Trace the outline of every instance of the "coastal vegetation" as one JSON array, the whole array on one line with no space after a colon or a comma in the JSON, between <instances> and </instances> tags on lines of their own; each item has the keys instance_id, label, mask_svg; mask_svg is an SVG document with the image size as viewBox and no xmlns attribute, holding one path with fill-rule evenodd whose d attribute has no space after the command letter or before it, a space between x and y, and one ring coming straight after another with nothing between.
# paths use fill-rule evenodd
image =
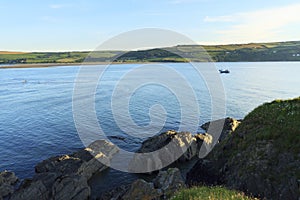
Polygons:
<instances>
[{"instance_id":1,"label":"coastal vegetation","mask_svg":"<svg viewBox=\"0 0 300 200\"><path fill-rule=\"evenodd\" d=\"M58 63L82 63L83 61L88 62L115 62L120 63L143 62L189 62L187 61L204 62L210 61L219 62L231 62L246 61L250 62L255 61L300 61L300 41L292 41L288 42L260 43L239 44L219 45L180 45L172 47L168 47L159 49L153 49L133 51L125 52L127 51L96 51L92 53L85 51L61 52L10 52L0 51L0 64L11 64Z\"/></svg>"},{"instance_id":2,"label":"coastal vegetation","mask_svg":"<svg viewBox=\"0 0 300 200\"><path fill-rule=\"evenodd\" d=\"M226 189L226 188L220 186L210 187L205 186L202 186L198 187L194 187L180 190L180 191L175 194L173 198L170 199L175 200L259 200L256 198L247 196L243 193L238 191Z\"/></svg>"},{"instance_id":3,"label":"coastal vegetation","mask_svg":"<svg viewBox=\"0 0 300 200\"><path fill-rule=\"evenodd\" d=\"M289 100L276 100L272 102L263 104L255 109L246 116L238 127L213 149L207 157L199 160L188 174L187 178L189 185L222 185L242 191L255 196L270 199L297 199L300 197L299 190L300 170L299 172L300 160L300 121L300 97Z\"/></svg>"}]
</instances>

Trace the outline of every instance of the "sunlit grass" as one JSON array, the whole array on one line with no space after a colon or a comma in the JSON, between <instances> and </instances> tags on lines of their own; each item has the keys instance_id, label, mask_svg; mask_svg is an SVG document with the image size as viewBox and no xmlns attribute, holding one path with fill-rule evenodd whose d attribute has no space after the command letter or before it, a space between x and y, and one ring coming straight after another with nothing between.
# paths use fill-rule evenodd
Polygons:
<instances>
[{"instance_id":1,"label":"sunlit grass","mask_svg":"<svg viewBox=\"0 0 300 200\"><path fill-rule=\"evenodd\" d=\"M181 190L177 193L170 199L175 200L259 200L256 198L247 196L243 193L238 191L232 190L219 186L211 187L202 186L200 187L195 187Z\"/></svg>"}]
</instances>

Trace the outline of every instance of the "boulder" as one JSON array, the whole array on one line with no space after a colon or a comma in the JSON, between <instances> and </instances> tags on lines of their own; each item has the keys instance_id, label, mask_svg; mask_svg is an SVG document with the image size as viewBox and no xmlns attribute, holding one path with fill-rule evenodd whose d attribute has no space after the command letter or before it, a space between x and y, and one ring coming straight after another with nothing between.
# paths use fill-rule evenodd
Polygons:
<instances>
[{"instance_id":1,"label":"boulder","mask_svg":"<svg viewBox=\"0 0 300 200\"><path fill-rule=\"evenodd\" d=\"M41 180L36 181L26 180L20 188L15 192L13 194L10 200L35 200L33 199L45 200L49 199L50 195L50 191L48 189Z\"/></svg>"},{"instance_id":2,"label":"boulder","mask_svg":"<svg viewBox=\"0 0 300 200\"><path fill-rule=\"evenodd\" d=\"M202 130L203 129L209 134L215 137L216 139L219 134L219 136L218 142L221 142L225 137L236 129L241 122L241 120L237 120L233 118L228 117L226 118L208 122L204 123L206 124L201 125ZM220 135L219 130L222 130Z\"/></svg>"},{"instance_id":3,"label":"boulder","mask_svg":"<svg viewBox=\"0 0 300 200\"><path fill-rule=\"evenodd\" d=\"M214 163L208 160L203 159L199 159L192 168L187 174L186 177L187 181L186 181L189 186L198 185L206 185L210 186L217 185L222 185L222 177L218 170L214 165Z\"/></svg>"},{"instance_id":4,"label":"boulder","mask_svg":"<svg viewBox=\"0 0 300 200\"><path fill-rule=\"evenodd\" d=\"M75 175L71 176L65 176L57 178L52 187L52 195L53 199L58 200L63 200L67 199L78 200L87 199L90 195L90 188L87 183L87 179L83 176Z\"/></svg>"},{"instance_id":5,"label":"boulder","mask_svg":"<svg viewBox=\"0 0 300 200\"><path fill-rule=\"evenodd\" d=\"M0 198L5 197L12 194L14 191L14 185L18 180L18 179L13 172L7 171L2 171L4 172L0 172Z\"/></svg>"},{"instance_id":6,"label":"boulder","mask_svg":"<svg viewBox=\"0 0 300 200\"><path fill-rule=\"evenodd\" d=\"M131 187L131 184L127 184L129 185L124 185L114 188L113 188L108 191L103 192L100 197L97 197L97 200L122 200L122 197L126 194L124 193L128 192Z\"/></svg>"},{"instance_id":7,"label":"boulder","mask_svg":"<svg viewBox=\"0 0 300 200\"><path fill-rule=\"evenodd\" d=\"M36 175L30 180L24 181L20 188L12 195L11 199L14 200L25 199L23 200L38 199L44 200L49 199L71 199L88 199L91 192L87 182L91 178L94 173L104 170L109 164L110 160L114 154L118 152L118 148L114 145L104 140L99 140L90 144L87 148L79 150L78 152L68 155L56 156L43 161L35 167Z\"/></svg>"},{"instance_id":8,"label":"boulder","mask_svg":"<svg viewBox=\"0 0 300 200\"><path fill-rule=\"evenodd\" d=\"M103 200L125 200L138 199L136 200L143 199L168 199L173 196L174 193L180 189L185 187L184 181L178 168L170 168L166 171L159 171L158 175L152 180L153 181L148 182L142 179L135 180L132 184L128 185L121 186L113 189L107 192L105 192L99 197L96 199Z\"/></svg>"},{"instance_id":9,"label":"boulder","mask_svg":"<svg viewBox=\"0 0 300 200\"><path fill-rule=\"evenodd\" d=\"M206 134L200 135L202 134L193 135L188 132L184 132L168 131L149 138L143 142L140 148L137 153L133 158L129 166L129 170L133 172L149 172L156 171L176 161L179 162L184 162L188 161L197 156L201 147L203 143L210 145L212 138L210 135ZM138 154L143 153L144 158Z\"/></svg>"},{"instance_id":10,"label":"boulder","mask_svg":"<svg viewBox=\"0 0 300 200\"><path fill-rule=\"evenodd\" d=\"M122 198L124 200L139 200L143 199L144 200L148 200L159 199L162 194L161 191L158 190L154 188L154 184L153 183L149 183L143 180L143 179L139 179L135 181L134 181L129 189L124 195Z\"/></svg>"},{"instance_id":11,"label":"boulder","mask_svg":"<svg viewBox=\"0 0 300 200\"><path fill-rule=\"evenodd\" d=\"M159 171L159 173L155 179L153 180L154 186L154 187L159 189L162 191L164 199L165 198L169 198L176 192L180 189L185 187L185 183L178 168L170 168L166 171Z\"/></svg>"},{"instance_id":12,"label":"boulder","mask_svg":"<svg viewBox=\"0 0 300 200\"><path fill-rule=\"evenodd\" d=\"M56 156L43 161L36 166L35 169L36 173L53 172L64 175L77 174L85 176L88 180L95 173L103 170L109 166L110 160L114 154L118 152L118 148L114 145L104 140L99 140L92 143L86 148L79 151L73 154L60 156Z\"/></svg>"}]
</instances>

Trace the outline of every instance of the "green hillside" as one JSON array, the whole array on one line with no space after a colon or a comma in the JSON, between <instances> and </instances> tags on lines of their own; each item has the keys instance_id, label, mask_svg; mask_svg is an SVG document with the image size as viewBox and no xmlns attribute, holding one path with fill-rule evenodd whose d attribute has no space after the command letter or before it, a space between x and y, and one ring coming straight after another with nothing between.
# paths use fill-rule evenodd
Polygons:
<instances>
[{"instance_id":1,"label":"green hillside","mask_svg":"<svg viewBox=\"0 0 300 200\"><path fill-rule=\"evenodd\" d=\"M248 114L234 132L213 149L205 160L199 160L198 162L189 173L188 182L194 184L205 184L222 185L239 190L258 197L265 197L268 199L298 199L300 196L299 186L300 172L299 168L300 164L300 97L289 100L276 100L272 102L261 105Z\"/></svg>"},{"instance_id":2,"label":"green hillside","mask_svg":"<svg viewBox=\"0 0 300 200\"><path fill-rule=\"evenodd\" d=\"M128 52L120 51L100 51L89 54L89 52L32 52L28 53L16 52L0 52L0 64L32 63L80 63L84 61L89 62L150 62L186 62L190 61L203 62L211 61L218 62L235 62L242 61L246 62L259 61L300 61L300 41L292 41L290 42L262 43L236 44L226 45L209 45L204 46L196 45L181 45L173 47L168 47L160 49L156 49L133 51Z\"/></svg>"}]
</instances>

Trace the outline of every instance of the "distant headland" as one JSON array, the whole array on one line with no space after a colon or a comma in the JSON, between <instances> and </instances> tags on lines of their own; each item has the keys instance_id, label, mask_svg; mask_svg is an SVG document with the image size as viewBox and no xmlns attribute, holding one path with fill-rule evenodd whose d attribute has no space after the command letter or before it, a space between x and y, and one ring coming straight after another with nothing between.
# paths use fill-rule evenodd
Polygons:
<instances>
[{"instance_id":1,"label":"distant headland","mask_svg":"<svg viewBox=\"0 0 300 200\"><path fill-rule=\"evenodd\" d=\"M144 50L130 51L96 51L91 54L87 51L55 52L20 52L0 51L0 64L4 66L0 68L14 68L41 67L62 66L82 64L106 64L111 62L120 64L125 63L136 63L159 62L243 62L252 62L275 61L300 61L300 41L290 41L288 42L258 43L238 44L216 45L180 45L172 47L158 48Z\"/></svg>"}]
</instances>

